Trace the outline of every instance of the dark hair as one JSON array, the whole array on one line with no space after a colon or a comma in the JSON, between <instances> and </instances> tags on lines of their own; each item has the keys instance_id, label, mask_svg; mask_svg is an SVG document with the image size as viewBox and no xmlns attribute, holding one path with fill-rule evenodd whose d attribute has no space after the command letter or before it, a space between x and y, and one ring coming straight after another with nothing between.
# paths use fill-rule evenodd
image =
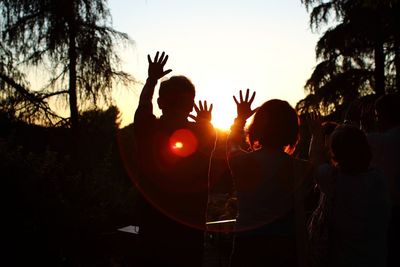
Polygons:
<instances>
[{"instance_id":1,"label":"dark hair","mask_svg":"<svg viewBox=\"0 0 400 267\"><path fill-rule=\"evenodd\" d=\"M259 108L254 117L253 121L249 127L248 134L250 143L253 148L257 142L262 146L266 147L282 149L289 146L292 151L297 144L299 137L299 119L295 110L291 107L287 101L275 99L266 102Z\"/></svg>"},{"instance_id":2,"label":"dark hair","mask_svg":"<svg viewBox=\"0 0 400 267\"><path fill-rule=\"evenodd\" d=\"M331 135L330 140L330 148L332 155L332 159L338 163L340 169L345 173L352 174L356 174L368 170L369 165L372 157L370 148L368 142L367 138L364 132L356 127L351 125L340 125L335 129Z\"/></svg>"},{"instance_id":3,"label":"dark hair","mask_svg":"<svg viewBox=\"0 0 400 267\"><path fill-rule=\"evenodd\" d=\"M195 88L191 81L187 77L183 76L174 76L169 79L162 82L160 86L159 93L158 104L164 115L170 114L168 115L178 116L186 118L193 108L195 95Z\"/></svg>"},{"instance_id":4,"label":"dark hair","mask_svg":"<svg viewBox=\"0 0 400 267\"><path fill-rule=\"evenodd\" d=\"M193 84L187 77L183 76L173 76L167 80L161 82L159 92L159 97L162 98L172 96L174 97L178 95L182 95L186 94L190 96L194 99L195 95L195 87Z\"/></svg>"}]
</instances>

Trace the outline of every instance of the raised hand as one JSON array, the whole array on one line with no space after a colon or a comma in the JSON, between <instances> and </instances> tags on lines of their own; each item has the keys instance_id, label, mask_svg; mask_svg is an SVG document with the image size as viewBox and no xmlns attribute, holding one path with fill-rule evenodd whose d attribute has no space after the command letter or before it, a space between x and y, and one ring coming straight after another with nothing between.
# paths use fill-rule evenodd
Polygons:
<instances>
[{"instance_id":1,"label":"raised hand","mask_svg":"<svg viewBox=\"0 0 400 267\"><path fill-rule=\"evenodd\" d=\"M309 147L309 158L310 162L316 165L316 166L322 163L323 163L325 156L326 151L325 150L325 138L322 132L322 128L321 117L320 113L318 111L314 111L314 112L309 113L307 117L306 118L309 130L312 134L312 138Z\"/></svg>"},{"instance_id":2,"label":"raised hand","mask_svg":"<svg viewBox=\"0 0 400 267\"><path fill-rule=\"evenodd\" d=\"M203 104L200 100L198 107L195 103L194 108L197 114L195 115L197 116L190 115L188 116L197 122L202 121L206 121L210 122L212 117L212 113L213 105L212 103L208 108L207 101L203 101Z\"/></svg>"},{"instance_id":3,"label":"raised hand","mask_svg":"<svg viewBox=\"0 0 400 267\"><path fill-rule=\"evenodd\" d=\"M319 112L317 111L312 111L314 112L310 112L306 118L308 127L309 130L312 135L318 134L322 132L322 127L321 116Z\"/></svg>"},{"instance_id":4,"label":"raised hand","mask_svg":"<svg viewBox=\"0 0 400 267\"><path fill-rule=\"evenodd\" d=\"M147 56L149 65L148 71L148 75L149 79L157 80L161 78L172 71L171 69L165 70L164 72L164 67L168 59L168 55L166 55L164 51L159 58L159 54L158 50L152 62L150 55Z\"/></svg>"},{"instance_id":5,"label":"raised hand","mask_svg":"<svg viewBox=\"0 0 400 267\"><path fill-rule=\"evenodd\" d=\"M237 119L245 121L246 120L250 117L256 112L257 108L253 110L252 111L251 106L254 100L256 94L255 90L249 100L249 94L250 92L248 88L246 91L245 99L243 99L242 89L239 92L240 101L239 102L235 96L233 96L233 98L237 106Z\"/></svg>"}]
</instances>

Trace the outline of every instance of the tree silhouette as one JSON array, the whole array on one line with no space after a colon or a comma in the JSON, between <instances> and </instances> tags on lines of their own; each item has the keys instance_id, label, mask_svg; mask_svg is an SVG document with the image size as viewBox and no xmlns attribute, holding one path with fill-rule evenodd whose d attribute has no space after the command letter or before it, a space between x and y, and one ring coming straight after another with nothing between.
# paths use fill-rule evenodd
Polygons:
<instances>
[{"instance_id":1,"label":"tree silhouette","mask_svg":"<svg viewBox=\"0 0 400 267\"><path fill-rule=\"evenodd\" d=\"M19 70L15 66L12 53L8 47L1 43L0 44L0 108L3 115L7 115L12 120L16 119L25 121L31 123L38 122L44 124L53 124L54 121L62 122L66 121L54 112L51 109L46 100L53 94L28 90L29 85L25 78L25 75Z\"/></svg>"},{"instance_id":2,"label":"tree silhouette","mask_svg":"<svg viewBox=\"0 0 400 267\"><path fill-rule=\"evenodd\" d=\"M316 49L316 55L320 62L307 82L305 88L311 95L298 103L298 108L305 112L311 108L317 108L328 114L336 110L341 106L347 106L357 98L370 94L382 95L389 91L393 91L398 88L400 71L398 40L399 31L395 24L398 19L395 14L399 7L399 0L380 0L376 1L362 0L334 0L330 1L302 0L302 2L310 12L310 25L314 30L318 30L329 25L336 18L337 24L333 27L327 28L317 44ZM397 87L393 80L395 72Z\"/></svg>"},{"instance_id":3,"label":"tree silhouette","mask_svg":"<svg viewBox=\"0 0 400 267\"><path fill-rule=\"evenodd\" d=\"M117 43L130 41L128 36L111 28L111 19L106 0L3 0L0 4L0 11L4 20L0 26L2 33L2 46L12 52L13 59L17 62L14 66L20 65L34 67L40 66L49 69L49 81L41 91L43 97L52 96L68 95L70 111L70 122L72 127L77 128L79 120L79 107L89 104L96 106L100 100L106 103L110 103L110 92L115 82L122 82L126 83L132 81L131 76L122 71L118 70L120 60L114 48ZM9 73L8 77L14 77L13 73ZM9 80L2 79L6 84Z\"/></svg>"}]
</instances>

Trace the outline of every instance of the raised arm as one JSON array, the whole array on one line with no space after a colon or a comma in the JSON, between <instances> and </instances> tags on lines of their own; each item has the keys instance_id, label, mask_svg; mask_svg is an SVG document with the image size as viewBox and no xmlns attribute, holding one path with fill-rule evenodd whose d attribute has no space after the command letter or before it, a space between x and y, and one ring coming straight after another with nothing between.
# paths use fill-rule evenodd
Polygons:
<instances>
[{"instance_id":1,"label":"raised arm","mask_svg":"<svg viewBox=\"0 0 400 267\"><path fill-rule=\"evenodd\" d=\"M202 101L204 102L199 101L199 105L194 104L195 113L196 111L196 116L192 115L188 116L193 119L196 123L198 127L197 128L199 132L199 136L201 136L200 149L204 152L208 154L214 149L215 145L216 137L216 133L211 123L213 104L208 107L207 101Z\"/></svg>"},{"instance_id":2,"label":"raised arm","mask_svg":"<svg viewBox=\"0 0 400 267\"><path fill-rule=\"evenodd\" d=\"M256 92L252 93L250 98L250 90L247 88L245 98L243 98L242 90L239 91L239 101L234 95L233 98L235 103L237 107L237 116L234 121L234 123L231 127L231 131L229 137L228 143L229 145L228 149L229 153L239 150L245 142L244 127L246 123L246 120L250 117L255 113L257 109L252 109L251 106L255 98Z\"/></svg>"},{"instance_id":3,"label":"raised arm","mask_svg":"<svg viewBox=\"0 0 400 267\"><path fill-rule=\"evenodd\" d=\"M312 164L316 167L321 164L323 163L324 157L324 150L325 140L322 132L322 128L320 114L315 112L310 114L307 120L308 122L309 131L310 131L312 136L309 148L309 159Z\"/></svg>"},{"instance_id":4,"label":"raised arm","mask_svg":"<svg viewBox=\"0 0 400 267\"><path fill-rule=\"evenodd\" d=\"M154 93L155 87L159 79L172 71L171 69L165 70L164 71L164 67L168 59L168 55L166 55L163 51L160 56L158 51L152 61L150 55L147 56L149 65L148 70L148 77L144 86L141 93L138 108L135 114L135 121L138 116L145 115L153 115L152 105L152 101Z\"/></svg>"}]
</instances>

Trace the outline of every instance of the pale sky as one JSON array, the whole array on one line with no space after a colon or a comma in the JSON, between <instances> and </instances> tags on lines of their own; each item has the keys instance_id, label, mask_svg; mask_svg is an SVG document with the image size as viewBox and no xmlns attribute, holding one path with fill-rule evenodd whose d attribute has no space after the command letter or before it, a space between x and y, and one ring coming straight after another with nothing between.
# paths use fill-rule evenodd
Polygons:
<instances>
[{"instance_id":1,"label":"pale sky","mask_svg":"<svg viewBox=\"0 0 400 267\"><path fill-rule=\"evenodd\" d=\"M257 106L270 99L275 98L286 100L293 106L305 96L303 86L310 76L315 65L315 45L319 36L311 32L308 24L309 16L299 0L282 0L278 1L258 0L201 0L197 1L177 0L108 0L115 29L129 34L134 43L131 48L123 49L120 55L123 60L123 69L134 76L138 81L144 82L147 76L147 54L154 55L156 51L164 51L170 56L166 67L174 71L168 75L184 75L191 79L196 87L196 99L214 103L213 122L216 127L228 128L236 114L236 109L232 96L242 89L249 88L258 92L253 106ZM113 94L122 114L122 127L132 122L142 85L135 85L129 91L118 90ZM161 114L155 103L154 111L157 116ZM158 93L156 90L154 98L155 101Z\"/></svg>"}]
</instances>

